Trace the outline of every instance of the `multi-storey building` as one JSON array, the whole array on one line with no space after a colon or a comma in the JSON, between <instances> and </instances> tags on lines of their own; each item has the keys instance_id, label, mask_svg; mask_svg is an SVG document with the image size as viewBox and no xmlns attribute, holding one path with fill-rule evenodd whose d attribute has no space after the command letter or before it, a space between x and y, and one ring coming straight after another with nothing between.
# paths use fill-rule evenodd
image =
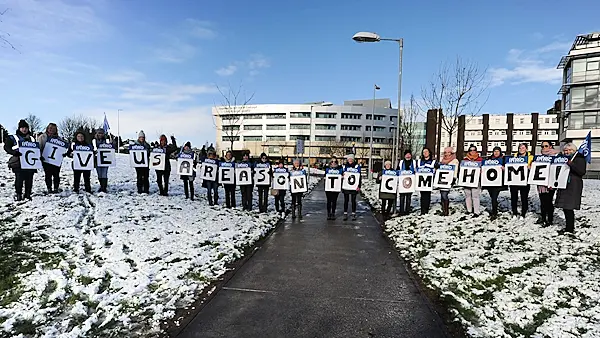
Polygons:
<instances>
[{"instance_id":1,"label":"multi-storey building","mask_svg":"<svg viewBox=\"0 0 600 338\"><path fill-rule=\"evenodd\" d=\"M367 160L370 154L371 134L373 139L373 158L378 161L391 158L394 138L396 131L397 109L392 109L390 99L379 99L374 101L370 100L344 101L344 105L336 105L320 103L304 104L270 104L239 107L213 107L213 114L216 122L217 132L216 146L220 152L230 149L237 150L245 149L254 154L264 152L273 157L292 157L298 155L307 160L310 156L311 162L324 161L332 156L342 156L354 152L359 159ZM297 139L304 140L304 150L297 154Z\"/></svg>"},{"instance_id":2,"label":"multi-storey building","mask_svg":"<svg viewBox=\"0 0 600 338\"><path fill-rule=\"evenodd\" d=\"M567 55L562 57L557 67L563 70L563 83L558 93L561 97L562 106L559 113L560 133L561 143L572 142L579 145L591 130L592 136L592 163L588 170L600 171L600 147L596 146L600 143L600 31L590 34L580 35L576 37Z\"/></svg>"}]
</instances>

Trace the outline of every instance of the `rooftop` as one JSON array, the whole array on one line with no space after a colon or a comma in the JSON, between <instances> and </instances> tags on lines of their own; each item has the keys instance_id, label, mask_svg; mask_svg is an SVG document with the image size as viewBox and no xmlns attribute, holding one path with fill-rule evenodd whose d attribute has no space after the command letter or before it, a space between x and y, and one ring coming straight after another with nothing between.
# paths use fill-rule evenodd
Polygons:
<instances>
[{"instance_id":1,"label":"rooftop","mask_svg":"<svg viewBox=\"0 0 600 338\"><path fill-rule=\"evenodd\" d=\"M578 35L575 39L568 54L568 55L562 57L557 66L557 69L563 69L569 62L574 56L583 55L596 52L600 53L600 32L594 32L588 34Z\"/></svg>"}]
</instances>

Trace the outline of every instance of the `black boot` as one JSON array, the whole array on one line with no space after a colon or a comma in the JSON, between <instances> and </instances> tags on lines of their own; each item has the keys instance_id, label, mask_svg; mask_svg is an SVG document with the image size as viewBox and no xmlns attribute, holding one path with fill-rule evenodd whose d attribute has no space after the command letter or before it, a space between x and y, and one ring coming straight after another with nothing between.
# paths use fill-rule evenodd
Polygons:
<instances>
[{"instance_id":1,"label":"black boot","mask_svg":"<svg viewBox=\"0 0 600 338\"><path fill-rule=\"evenodd\" d=\"M21 194L17 194L14 196L14 200L18 202L23 200L23 195Z\"/></svg>"},{"instance_id":2,"label":"black boot","mask_svg":"<svg viewBox=\"0 0 600 338\"><path fill-rule=\"evenodd\" d=\"M193 202L194 198L194 188L193 183L191 183L189 188L190 190L190 198Z\"/></svg>"},{"instance_id":3,"label":"black boot","mask_svg":"<svg viewBox=\"0 0 600 338\"><path fill-rule=\"evenodd\" d=\"M184 181L184 192L186 197L184 198L188 199L189 197L189 190L188 185L186 181Z\"/></svg>"},{"instance_id":4,"label":"black boot","mask_svg":"<svg viewBox=\"0 0 600 338\"><path fill-rule=\"evenodd\" d=\"M298 218L301 219L303 218L302 213L302 206L301 203L298 207Z\"/></svg>"},{"instance_id":5,"label":"black boot","mask_svg":"<svg viewBox=\"0 0 600 338\"><path fill-rule=\"evenodd\" d=\"M295 219L296 217L296 207L294 204L292 207L292 219Z\"/></svg>"}]
</instances>

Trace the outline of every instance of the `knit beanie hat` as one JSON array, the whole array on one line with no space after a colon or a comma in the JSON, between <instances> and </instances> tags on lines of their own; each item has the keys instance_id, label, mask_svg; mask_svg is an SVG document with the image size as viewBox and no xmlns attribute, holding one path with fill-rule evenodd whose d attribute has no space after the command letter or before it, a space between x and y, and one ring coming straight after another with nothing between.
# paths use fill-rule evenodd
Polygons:
<instances>
[{"instance_id":1,"label":"knit beanie hat","mask_svg":"<svg viewBox=\"0 0 600 338\"><path fill-rule=\"evenodd\" d=\"M389 164L391 167L392 163L392 162L388 160L386 160L384 164L385 166Z\"/></svg>"},{"instance_id":2,"label":"knit beanie hat","mask_svg":"<svg viewBox=\"0 0 600 338\"><path fill-rule=\"evenodd\" d=\"M143 137L145 138L145 134L143 130L141 130L138 135L138 138Z\"/></svg>"},{"instance_id":3,"label":"knit beanie hat","mask_svg":"<svg viewBox=\"0 0 600 338\"><path fill-rule=\"evenodd\" d=\"M354 154L349 154L347 157L347 159L350 159L355 160L355 158Z\"/></svg>"},{"instance_id":4,"label":"knit beanie hat","mask_svg":"<svg viewBox=\"0 0 600 338\"><path fill-rule=\"evenodd\" d=\"M412 154L411 150L408 149L404 151L404 155L411 154L412 156Z\"/></svg>"},{"instance_id":5,"label":"knit beanie hat","mask_svg":"<svg viewBox=\"0 0 600 338\"><path fill-rule=\"evenodd\" d=\"M29 124L23 119L21 119L18 124L18 128L20 129L21 128L25 128L23 127L29 128Z\"/></svg>"},{"instance_id":6,"label":"knit beanie hat","mask_svg":"<svg viewBox=\"0 0 600 338\"><path fill-rule=\"evenodd\" d=\"M191 148L191 142L189 141L187 142L186 142L184 146L187 147Z\"/></svg>"},{"instance_id":7,"label":"knit beanie hat","mask_svg":"<svg viewBox=\"0 0 600 338\"><path fill-rule=\"evenodd\" d=\"M496 151L497 150L501 152L501 148L499 146L495 146L493 149L493 151Z\"/></svg>"}]
</instances>

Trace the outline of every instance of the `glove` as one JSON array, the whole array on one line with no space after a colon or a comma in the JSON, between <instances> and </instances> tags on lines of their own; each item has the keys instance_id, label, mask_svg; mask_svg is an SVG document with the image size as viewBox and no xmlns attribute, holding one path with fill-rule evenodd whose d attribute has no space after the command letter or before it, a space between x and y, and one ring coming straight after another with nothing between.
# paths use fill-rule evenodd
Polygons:
<instances>
[{"instance_id":1,"label":"glove","mask_svg":"<svg viewBox=\"0 0 600 338\"><path fill-rule=\"evenodd\" d=\"M14 156L22 156L22 152L21 154L17 149L14 153Z\"/></svg>"},{"instance_id":2,"label":"glove","mask_svg":"<svg viewBox=\"0 0 600 338\"><path fill-rule=\"evenodd\" d=\"M45 159L42 155L40 158L41 161L45 161Z\"/></svg>"}]
</instances>

